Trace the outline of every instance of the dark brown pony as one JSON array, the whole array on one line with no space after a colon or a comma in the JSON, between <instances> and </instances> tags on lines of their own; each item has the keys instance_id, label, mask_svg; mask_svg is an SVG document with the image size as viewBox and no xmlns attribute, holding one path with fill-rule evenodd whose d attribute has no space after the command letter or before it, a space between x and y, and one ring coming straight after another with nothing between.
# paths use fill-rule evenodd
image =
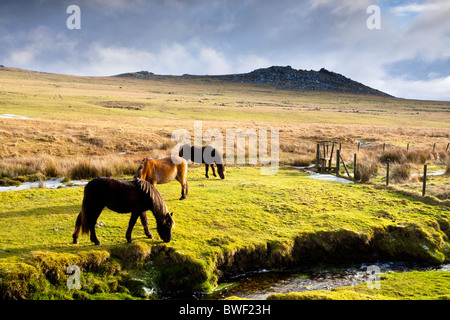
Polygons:
<instances>
[{"instance_id":1,"label":"dark brown pony","mask_svg":"<svg viewBox=\"0 0 450 320\"><path fill-rule=\"evenodd\" d=\"M189 144L185 144L180 147L179 152L179 156L186 160L190 160L194 162L194 163L205 164L205 174L206 178L209 178L208 171L210 165L212 170L214 178L216 175L214 167L214 163L216 164L218 173L221 179L224 179L225 177L226 168L223 162L223 158L221 153L211 146L197 147L199 146L190 146Z\"/></svg>"},{"instance_id":2,"label":"dark brown pony","mask_svg":"<svg viewBox=\"0 0 450 320\"><path fill-rule=\"evenodd\" d=\"M169 213L162 197L156 189L151 184L147 183L146 191L141 190L142 181L120 181L104 177L91 180L85 187L83 200L81 210L76 220L75 230L73 234L73 243L78 243L78 237L81 228L82 233L90 234L90 240L97 245L101 245L96 235L95 226L98 218L105 206L113 211L120 213L127 213L131 212L131 216L126 234L127 243L132 243L131 234L138 217L140 217L146 236L152 239L153 237L148 228L146 210L151 210L157 222L157 231L159 235L164 242L170 242L172 235L171 229L174 225L174 221L172 217L173 213Z\"/></svg>"},{"instance_id":3,"label":"dark brown pony","mask_svg":"<svg viewBox=\"0 0 450 320\"><path fill-rule=\"evenodd\" d=\"M146 181L150 183L154 186L157 184L163 184L168 183L175 179L181 184L182 188L180 201L186 198L188 194L187 169L188 169L187 161L180 157L174 156L173 158L169 157L158 159L154 159L149 157L143 159L136 173L135 178L139 181ZM141 187L145 190L147 184L143 184Z\"/></svg>"}]
</instances>

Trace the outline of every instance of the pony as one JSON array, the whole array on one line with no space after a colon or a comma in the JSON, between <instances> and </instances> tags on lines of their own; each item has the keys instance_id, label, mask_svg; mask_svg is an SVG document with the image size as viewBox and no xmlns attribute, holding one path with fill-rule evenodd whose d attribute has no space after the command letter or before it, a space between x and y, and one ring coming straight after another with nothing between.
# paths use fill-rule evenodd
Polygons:
<instances>
[{"instance_id":1,"label":"pony","mask_svg":"<svg viewBox=\"0 0 450 320\"><path fill-rule=\"evenodd\" d=\"M78 238L80 230L86 234L90 234L90 239L96 246L101 244L96 235L95 226L98 218L105 207L113 211L120 213L127 213L131 212L131 215L126 233L126 238L128 243L132 243L131 232L139 216L144 229L144 233L148 238L153 239L153 235L149 232L146 210L151 210L156 220L158 234L164 242L169 242L172 237L172 229L174 225L174 221L172 217L173 213L169 213L162 196L149 182L145 192L140 186L145 183L137 180L131 181L121 181L109 178L99 177L90 181L84 188L84 195L80 212L76 219L75 230L72 236L74 245L78 243Z\"/></svg>"},{"instance_id":2,"label":"pony","mask_svg":"<svg viewBox=\"0 0 450 320\"><path fill-rule=\"evenodd\" d=\"M174 158L170 157L155 159L149 157L142 160L134 178L141 182L146 181L152 185L169 183L176 178L182 187L180 201L186 198L188 194L187 169L187 161L180 157L175 156ZM141 188L146 191L147 184L141 184Z\"/></svg>"},{"instance_id":3,"label":"pony","mask_svg":"<svg viewBox=\"0 0 450 320\"><path fill-rule=\"evenodd\" d=\"M189 144L185 144L180 147L179 152L179 156L186 160L190 160L196 163L205 164L205 174L206 178L210 178L209 177L208 173L210 165L212 170L214 178L216 175L214 167L214 163L216 164L218 173L221 179L225 178L226 167L223 163L223 159L222 154L213 147L209 145L210 146L197 147L199 146L190 146Z\"/></svg>"}]
</instances>

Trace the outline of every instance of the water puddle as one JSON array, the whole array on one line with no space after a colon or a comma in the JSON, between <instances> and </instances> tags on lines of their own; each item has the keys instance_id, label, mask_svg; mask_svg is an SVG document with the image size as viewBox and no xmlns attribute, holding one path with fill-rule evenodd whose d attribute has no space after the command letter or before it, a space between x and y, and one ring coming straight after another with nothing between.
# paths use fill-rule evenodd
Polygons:
<instances>
[{"instance_id":1,"label":"water puddle","mask_svg":"<svg viewBox=\"0 0 450 320\"><path fill-rule=\"evenodd\" d=\"M89 181L73 180L67 182L63 182L64 178L55 179L47 180L40 182L25 182L18 186L0 186L0 192L7 191L15 191L31 189L36 189L40 188L45 189L53 189L71 187L85 186Z\"/></svg>"},{"instance_id":2,"label":"water puddle","mask_svg":"<svg viewBox=\"0 0 450 320\"><path fill-rule=\"evenodd\" d=\"M2 114L1 116L0 114L0 118L11 119L29 120L43 120L40 118L30 118L25 116L10 114Z\"/></svg>"},{"instance_id":3,"label":"water puddle","mask_svg":"<svg viewBox=\"0 0 450 320\"><path fill-rule=\"evenodd\" d=\"M350 180L332 175L330 174L322 174L311 172L309 176L309 178L315 179L317 180L328 181L346 184L353 184L354 182Z\"/></svg>"},{"instance_id":4,"label":"water puddle","mask_svg":"<svg viewBox=\"0 0 450 320\"><path fill-rule=\"evenodd\" d=\"M322 174L309 170L310 169L315 167L315 164L311 164L313 165L301 167L297 166L292 167L308 174L310 178L318 180L335 182L338 183L349 184L353 184L354 182L350 180L330 174Z\"/></svg>"},{"instance_id":5,"label":"water puddle","mask_svg":"<svg viewBox=\"0 0 450 320\"><path fill-rule=\"evenodd\" d=\"M252 272L232 277L226 280L227 282L220 284L217 291L202 298L205 299L222 299L233 296L245 299L258 300L265 300L270 294L319 290L330 290L338 287L353 286L373 280L373 276L368 272L368 268L377 267L380 273L393 272L424 271L431 270L450 271L450 264L439 266L431 266L427 265L401 262L388 262L386 263L363 264L334 268L320 268L300 269L292 271L284 271L276 272L264 270L257 272Z\"/></svg>"},{"instance_id":6,"label":"water puddle","mask_svg":"<svg viewBox=\"0 0 450 320\"><path fill-rule=\"evenodd\" d=\"M445 173L445 171L443 170L439 171L435 171L427 172L427 176L433 176L444 175ZM414 177L423 177L423 173L413 173L409 176Z\"/></svg>"}]
</instances>

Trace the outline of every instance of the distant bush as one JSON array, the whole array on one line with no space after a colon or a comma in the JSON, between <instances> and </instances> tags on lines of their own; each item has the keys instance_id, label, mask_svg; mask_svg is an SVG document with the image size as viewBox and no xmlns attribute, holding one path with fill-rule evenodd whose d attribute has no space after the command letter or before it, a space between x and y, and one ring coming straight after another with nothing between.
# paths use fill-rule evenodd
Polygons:
<instances>
[{"instance_id":1,"label":"distant bush","mask_svg":"<svg viewBox=\"0 0 450 320\"><path fill-rule=\"evenodd\" d=\"M75 164L68 172L68 176L70 176L70 179L76 179L74 180L85 179L89 179L89 178L101 176L99 168L89 160L85 159L84 161L81 161Z\"/></svg>"},{"instance_id":2,"label":"distant bush","mask_svg":"<svg viewBox=\"0 0 450 320\"><path fill-rule=\"evenodd\" d=\"M413 163L421 164L425 164L430 157L430 152L424 149L418 149L420 150L408 151L406 154L406 160Z\"/></svg>"},{"instance_id":3,"label":"distant bush","mask_svg":"<svg viewBox=\"0 0 450 320\"><path fill-rule=\"evenodd\" d=\"M374 163L367 164L363 163L362 164L358 164L357 169L357 171L355 175L355 179L361 182L368 182L374 175L375 177L378 172L378 166Z\"/></svg>"},{"instance_id":4,"label":"distant bush","mask_svg":"<svg viewBox=\"0 0 450 320\"><path fill-rule=\"evenodd\" d=\"M313 159L309 156L298 156L294 158L293 161L292 165L295 166L303 167L311 165Z\"/></svg>"},{"instance_id":5,"label":"distant bush","mask_svg":"<svg viewBox=\"0 0 450 320\"><path fill-rule=\"evenodd\" d=\"M392 167L391 173L391 177L393 181L400 182L406 181L410 178L411 170L411 166L408 164L394 164Z\"/></svg>"},{"instance_id":6,"label":"distant bush","mask_svg":"<svg viewBox=\"0 0 450 320\"><path fill-rule=\"evenodd\" d=\"M391 163L400 163L405 162L406 158L406 153L404 150L396 149L391 149L393 150L384 151L379 158L380 163L387 163L388 159Z\"/></svg>"}]
</instances>

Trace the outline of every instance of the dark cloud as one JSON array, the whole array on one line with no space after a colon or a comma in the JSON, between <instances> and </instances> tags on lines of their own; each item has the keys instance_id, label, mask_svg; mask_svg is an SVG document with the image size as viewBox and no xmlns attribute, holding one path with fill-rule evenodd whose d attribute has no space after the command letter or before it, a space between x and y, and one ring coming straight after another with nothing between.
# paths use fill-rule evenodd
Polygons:
<instances>
[{"instance_id":1,"label":"dark cloud","mask_svg":"<svg viewBox=\"0 0 450 320\"><path fill-rule=\"evenodd\" d=\"M212 74L246 72L271 65L289 65L298 69L319 69L323 67L343 74L356 80L398 96L411 97L411 91L418 97L450 99L450 93L446 86L450 61L450 5L446 0L410 1L364 0L360 1L342 0L187 0L71 0L55 1L47 0L29 1L0 1L0 64L43 71L87 75L109 75L129 71L148 70L156 73L175 74ZM379 3L382 14L382 30L370 30L366 28L367 6ZM66 9L71 3L81 7L81 30L67 30L66 25ZM411 89L409 80L422 81L419 91Z\"/></svg>"}]
</instances>

